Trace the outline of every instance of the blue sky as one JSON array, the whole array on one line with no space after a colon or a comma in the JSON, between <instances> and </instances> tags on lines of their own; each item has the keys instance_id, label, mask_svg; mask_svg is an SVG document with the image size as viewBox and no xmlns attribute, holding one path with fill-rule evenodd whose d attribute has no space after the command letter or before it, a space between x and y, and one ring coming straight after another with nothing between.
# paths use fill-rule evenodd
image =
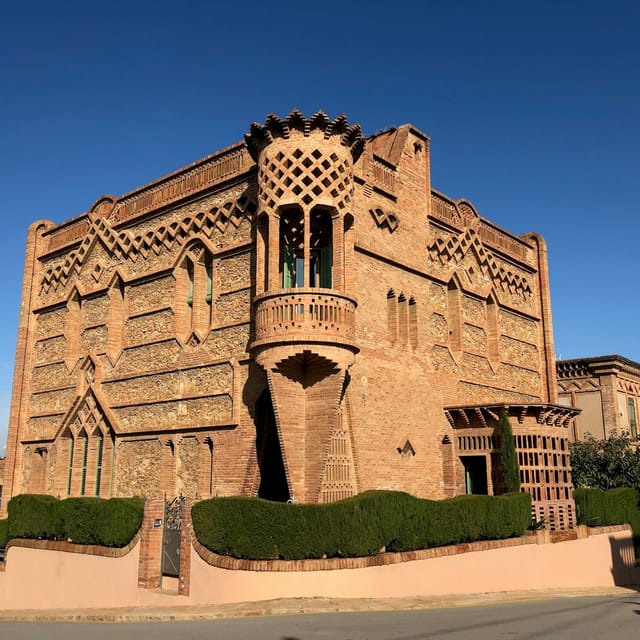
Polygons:
<instances>
[{"instance_id":1,"label":"blue sky","mask_svg":"<svg viewBox=\"0 0 640 640\"><path fill-rule=\"evenodd\" d=\"M26 230L31 221L44 218L59 222L83 212L103 193L119 195L241 139L252 120L262 121L270 111L284 116L295 106L308 115L320 107L332 117L344 112L368 134L409 121L432 137L432 186L453 196L470 198L482 215L516 233L539 231L549 244L556 354L564 358L617 353L640 362L638 264L640 213L636 197L640 165L640 4L630 1L487 2L479 0L413 0L311 3L245 0L239 3L187 0L181 2L121 0L106 2L0 0L0 179L4 244L0 257L4 293L0 327L0 455L6 438Z\"/></svg>"}]
</instances>

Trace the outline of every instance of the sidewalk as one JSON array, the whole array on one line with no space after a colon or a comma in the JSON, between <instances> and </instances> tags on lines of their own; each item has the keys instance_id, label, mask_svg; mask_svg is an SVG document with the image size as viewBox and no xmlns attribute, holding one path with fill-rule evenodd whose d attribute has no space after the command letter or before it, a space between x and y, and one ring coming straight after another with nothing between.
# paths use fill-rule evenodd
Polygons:
<instances>
[{"instance_id":1,"label":"sidewalk","mask_svg":"<svg viewBox=\"0 0 640 640\"><path fill-rule=\"evenodd\" d=\"M556 598L636 594L638 590L624 587L567 590L563 589L472 594L432 597L434 596L380 599L302 598L277 599L264 601L215 605L191 605L170 607L142 607L103 609L16 610L0 611L0 622L13 621L101 622L147 622L201 620L255 616L290 615L313 613L412 610L465 607Z\"/></svg>"}]
</instances>

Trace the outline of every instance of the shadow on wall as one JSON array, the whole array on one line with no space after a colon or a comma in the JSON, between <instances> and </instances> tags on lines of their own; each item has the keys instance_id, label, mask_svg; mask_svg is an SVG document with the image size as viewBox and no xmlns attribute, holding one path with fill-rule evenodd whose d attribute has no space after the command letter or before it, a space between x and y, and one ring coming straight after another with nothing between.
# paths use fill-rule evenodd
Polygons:
<instances>
[{"instance_id":1,"label":"shadow on wall","mask_svg":"<svg viewBox=\"0 0 640 640\"><path fill-rule=\"evenodd\" d=\"M636 565L636 560L633 539L629 538L620 539L610 536L609 541L611 549L612 563L612 568L611 570L615 585L635 588L636 590L640 591L640 565Z\"/></svg>"}]
</instances>

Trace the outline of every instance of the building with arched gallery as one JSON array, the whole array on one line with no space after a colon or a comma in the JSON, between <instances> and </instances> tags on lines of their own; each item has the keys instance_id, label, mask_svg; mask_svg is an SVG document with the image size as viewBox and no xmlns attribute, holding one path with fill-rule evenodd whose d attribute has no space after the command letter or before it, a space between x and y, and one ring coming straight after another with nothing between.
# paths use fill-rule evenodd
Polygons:
<instances>
[{"instance_id":1,"label":"building with arched gallery","mask_svg":"<svg viewBox=\"0 0 640 640\"><path fill-rule=\"evenodd\" d=\"M252 124L243 141L122 196L101 196L87 212L59 224L40 219L29 228L4 482L4 500L23 492L70 496L184 495L190 497L243 495L302 502L331 502L374 488L401 490L434 500L466 493L501 493L502 477L497 421L506 410L515 434L523 488L532 494L536 516L546 515L555 529L572 525L574 517L568 450L569 426L578 411L558 404L545 242L536 232L516 236L481 216L468 200L451 198L431 186L429 137L409 124L367 138L343 116L332 119L320 111L309 118L295 110L286 117L268 116L263 124Z\"/></svg>"}]
</instances>

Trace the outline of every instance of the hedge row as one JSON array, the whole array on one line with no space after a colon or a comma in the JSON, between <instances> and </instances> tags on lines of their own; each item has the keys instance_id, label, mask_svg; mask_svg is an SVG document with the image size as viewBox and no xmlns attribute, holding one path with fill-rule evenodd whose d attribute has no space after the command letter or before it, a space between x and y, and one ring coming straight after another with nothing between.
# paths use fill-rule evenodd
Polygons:
<instances>
[{"instance_id":1,"label":"hedge row","mask_svg":"<svg viewBox=\"0 0 640 640\"><path fill-rule=\"evenodd\" d=\"M354 557L376 555L383 547L388 551L406 551L484 539L498 539L522 535L531 522L531 503L529 494L519 493L496 497L473 495L438 501L423 500L401 492L369 491L349 499L326 505L303 505L272 502L255 498L216 498L196 503L192 509L194 531L199 541L207 548L217 553L245 559L296 559L334 557Z\"/></svg>"},{"instance_id":2,"label":"hedge row","mask_svg":"<svg viewBox=\"0 0 640 640\"><path fill-rule=\"evenodd\" d=\"M578 523L593 526L600 526L626 523L631 525L635 537L640 536L640 526L639 493L633 488L617 488L606 491L598 489L575 489L574 494L576 505Z\"/></svg>"},{"instance_id":3,"label":"hedge row","mask_svg":"<svg viewBox=\"0 0 640 640\"><path fill-rule=\"evenodd\" d=\"M5 548L8 541L8 519L0 519L0 549Z\"/></svg>"},{"instance_id":4,"label":"hedge row","mask_svg":"<svg viewBox=\"0 0 640 640\"><path fill-rule=\"evenodd\" d=\"M92 544L113 547L122 547L129 543L141 526L143 517L144 501L138 498L113 498L106 500L98 498L70 498L60 501L51 496L23 494L12 498L8 505L8 539L17 538L25 538L69 541L80 544Z\"/></svg>"}]
</instances>

